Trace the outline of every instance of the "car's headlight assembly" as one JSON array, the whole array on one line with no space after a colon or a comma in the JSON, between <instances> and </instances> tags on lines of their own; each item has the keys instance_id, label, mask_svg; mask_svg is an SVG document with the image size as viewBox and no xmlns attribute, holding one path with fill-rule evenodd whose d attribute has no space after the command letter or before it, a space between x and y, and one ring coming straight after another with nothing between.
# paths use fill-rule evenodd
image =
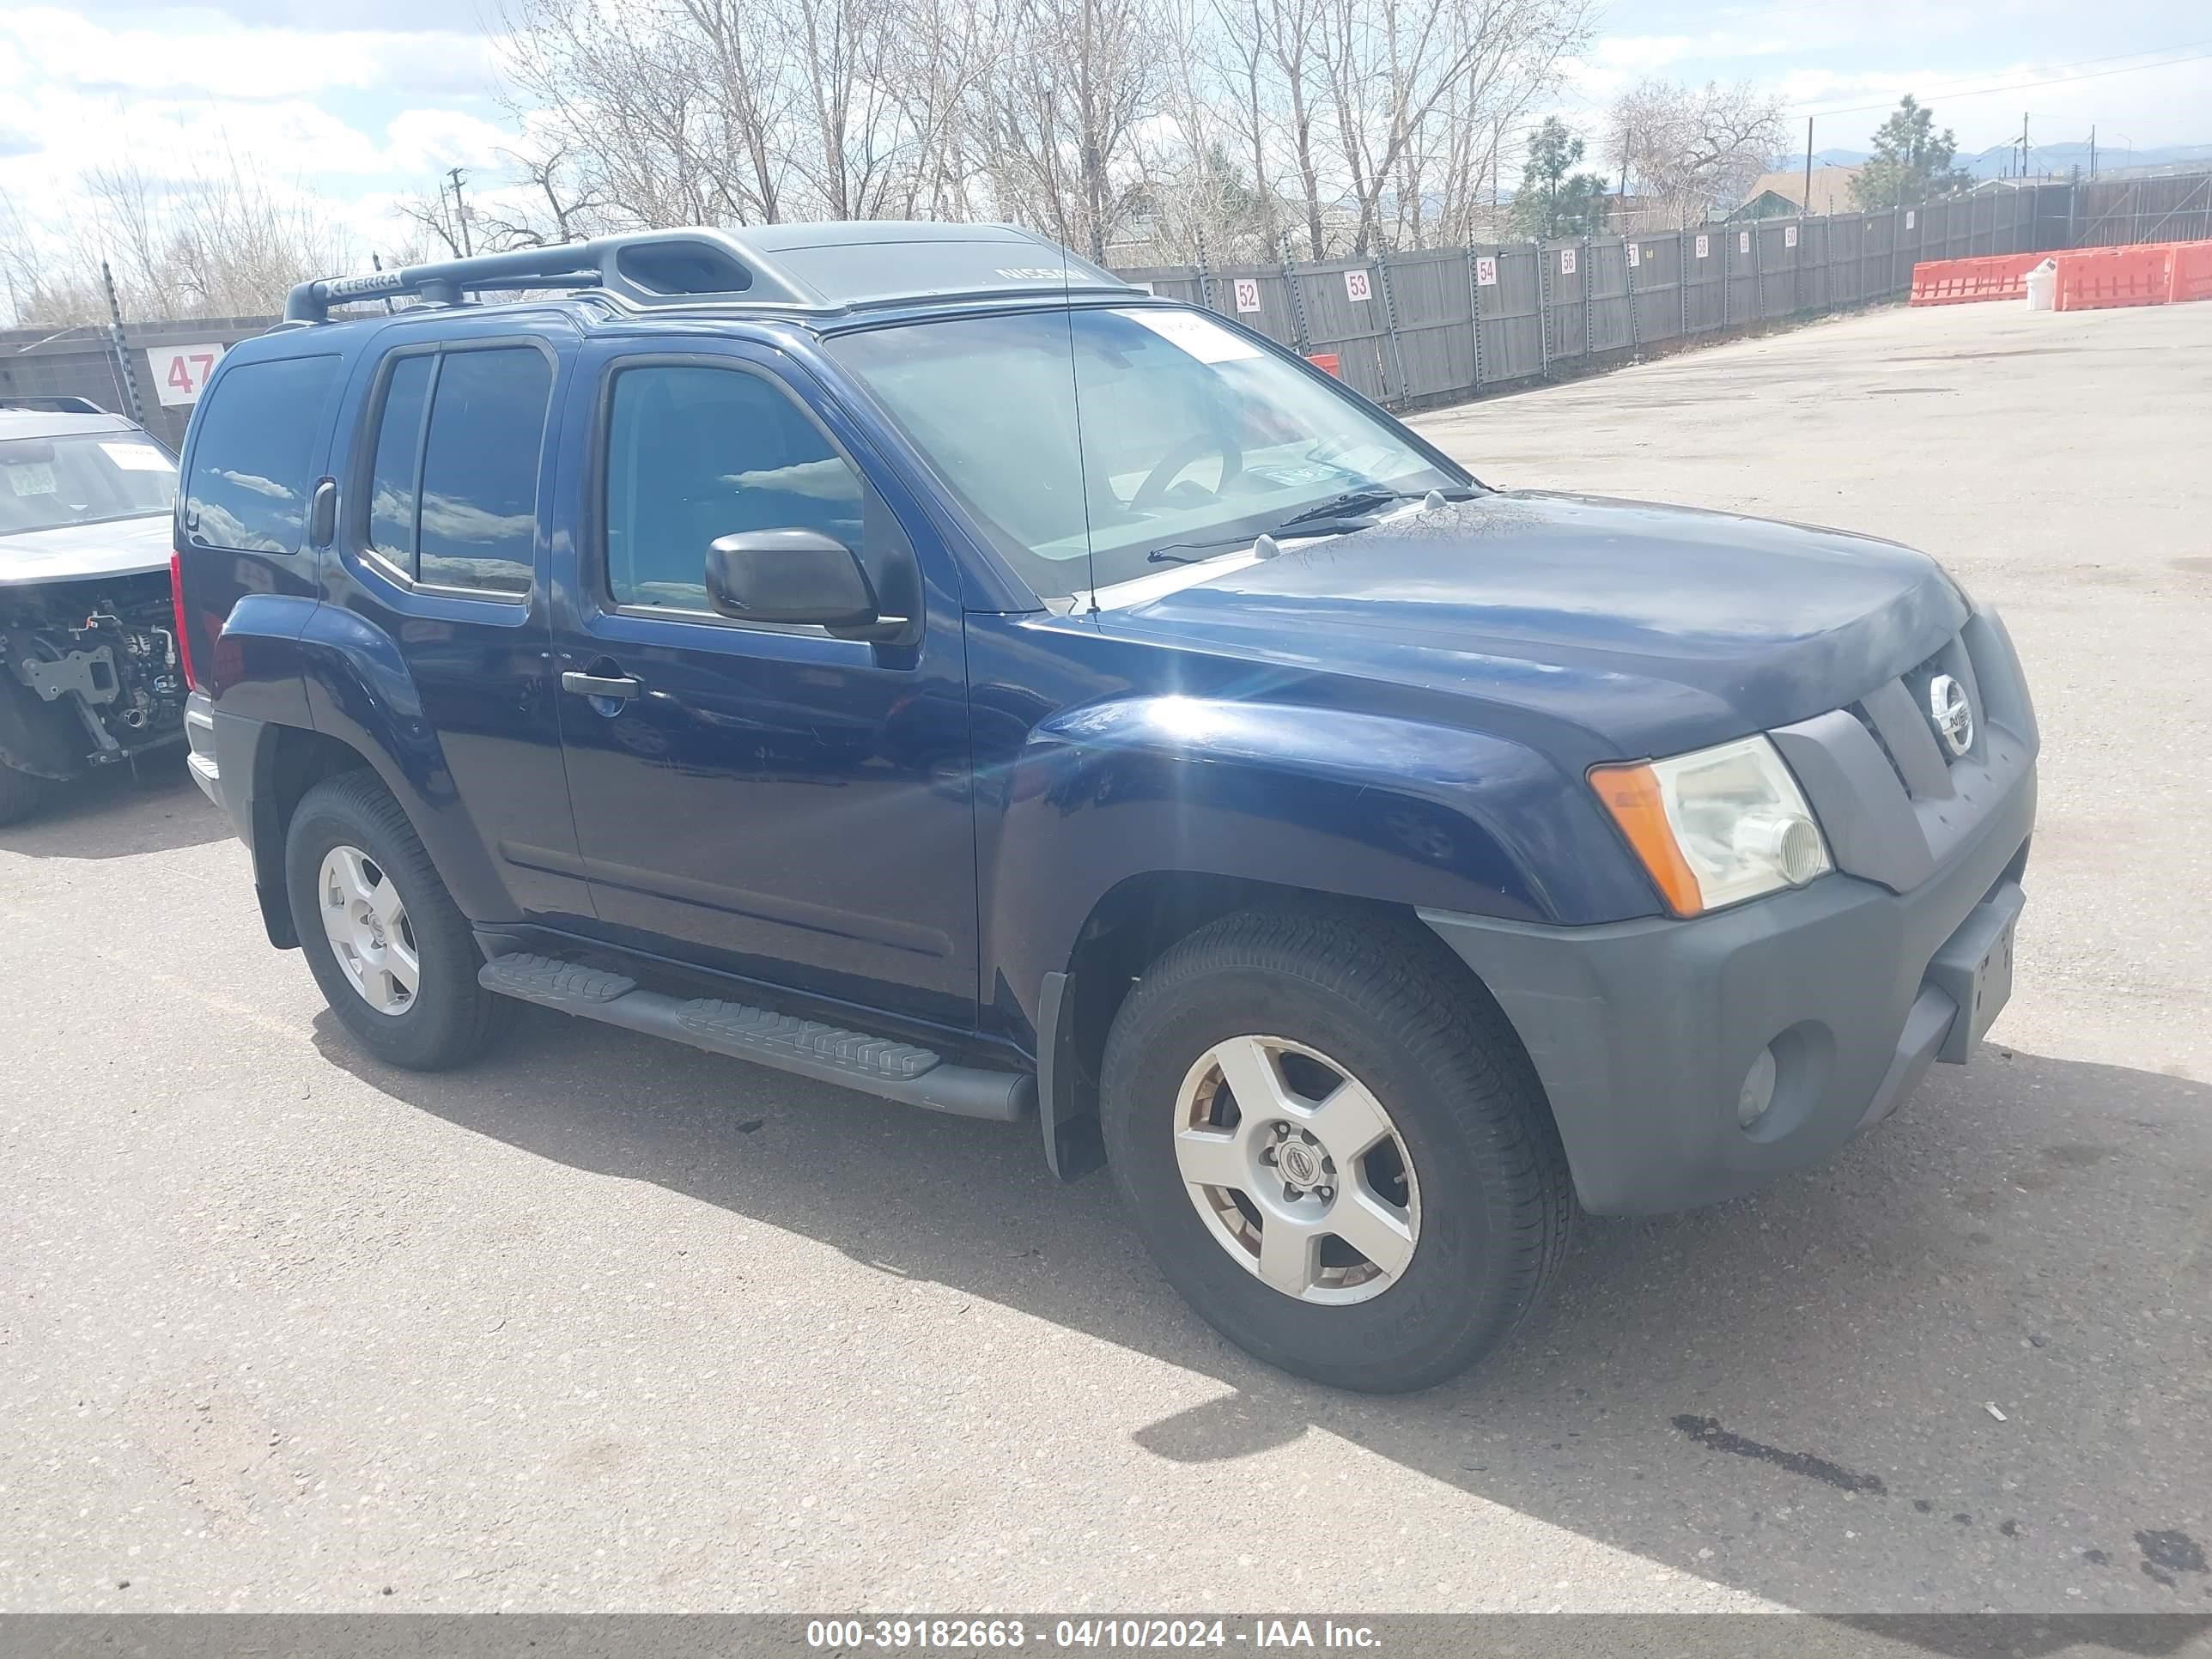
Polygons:
<instances>
[{"instance_id":1,"label":"car's headlight assembly","mask_svg":"<svg viewBox=\"0 0 2212 1659\"><path fill-rule=\"evenodd\" d=\"M1765 736L1756 736L1668 759L1591 769L1589 781L1675 915L1688 917L1811 880L1833 868L1824 838L1789 769Z\"/></svg>"}]
</instances>

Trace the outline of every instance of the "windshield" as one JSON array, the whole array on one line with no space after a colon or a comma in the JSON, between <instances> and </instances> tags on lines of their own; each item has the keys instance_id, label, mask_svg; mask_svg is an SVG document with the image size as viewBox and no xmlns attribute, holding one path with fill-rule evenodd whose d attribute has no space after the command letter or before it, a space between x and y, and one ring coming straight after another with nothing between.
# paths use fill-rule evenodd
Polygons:
<instances>
[{"instance_id":1,"label":"windshield","mask_svg":"<svg viewBox=\"0 0 2212 1659\"><path fill-rule=\"evenodd\" d=\"M1465 480L1430 460L1395 423L1211 317L1181 308L1134 307L1030 313L898 325L841 337L830 343L994 537L1001 551L1042 597L1054 599L1162 568L1150 556L1199 557L1238 547L1298 514L1355 491L1455 489Z\"/></svg>"},{"instance_id":2,"label":"windshield","mask_svg":"<svg viewBox=\"0 0 2212 1659\"><path fill-rule=\"evenodd\" d=\"M49 529L72 525L167 514L173 501L177 474L171 459L154 442L130 433L101 433L0 441L0 534Z\"/></svg>"}]
</instances>

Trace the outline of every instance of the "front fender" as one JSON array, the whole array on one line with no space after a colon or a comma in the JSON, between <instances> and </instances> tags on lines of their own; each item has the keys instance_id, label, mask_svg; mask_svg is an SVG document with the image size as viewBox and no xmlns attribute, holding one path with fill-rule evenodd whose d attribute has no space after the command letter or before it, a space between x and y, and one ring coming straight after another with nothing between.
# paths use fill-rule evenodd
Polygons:
<instances>
[{"instance_id":1,"label":"front fender","mask_svg":"<svg viewBox=\"0 0 2212 1659\"><path fill-rule=\"evenodd\" d=\"M519 915L459 794L435 728L424 714L421 696L395 640L357 613L325 604L314 614L301 640L307 711L316 731L344 743L362 755L402 806L463 914L479 922L511 920Z\"/></svg>"},{"instance_id":2,"label":"front fender","mask_svg":"<svg viewBox=\"0 0 2212 1659\"><path fill-rule=\"evenodd\" d=\"M1656 901L1584 787L1532 748L1481 732L1330 708L1169 696L1129 697L1066 711L1036 726L1010 763L996 851L985 890L984 943L1001 1006L1010 998L1035 1032L1044 975L1066 971L1085 921L1114 888L1134 877L1163 871L1238 878L1335 895L1531 921L1573 922L1651 914Z\"/></svg>"}]
</instances>

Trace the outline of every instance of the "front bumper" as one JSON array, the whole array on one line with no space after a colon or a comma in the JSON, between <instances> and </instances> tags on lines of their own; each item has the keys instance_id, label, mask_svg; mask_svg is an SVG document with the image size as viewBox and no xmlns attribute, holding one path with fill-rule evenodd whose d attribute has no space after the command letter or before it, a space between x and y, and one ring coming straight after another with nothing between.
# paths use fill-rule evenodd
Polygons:
<instances>
[{"instance_id":1,"label":"front bumper","mask_svg":"<svg viewBox=\"0 0 2212 1659\"><path fill-rule=\"evenodd\" d=\"M1975 968L2016 915L2037 792L2029 759L1935 872L1905 893L1844 872L1710 916L1562 929L1428 911L1422 917L1485 981L1516 1028L1549 1096L1583 1206L1595 1213L1660 1213L1734 1197L1778 1175L1817 1165L1909 1094L1934 1060L1962 1060L1990 1012L1968 1009ZM1737 1121L1738 1091L1758 1054L1771 1043L1778 1061L1773 1107L1747 1132Z\"/></svg>"}]
</instances>

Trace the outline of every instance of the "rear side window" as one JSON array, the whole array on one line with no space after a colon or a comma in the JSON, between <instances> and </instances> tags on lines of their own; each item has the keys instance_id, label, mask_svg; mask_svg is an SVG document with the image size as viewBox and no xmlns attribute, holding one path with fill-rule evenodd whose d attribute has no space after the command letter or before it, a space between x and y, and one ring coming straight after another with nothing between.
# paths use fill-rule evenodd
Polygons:
<instances>
[{"instance_id":1,"label":"rear side window","mask_svg":"<svg viewBox=\"0 0 2212 1659\"><path fill-rule=\"evenodd\" d=\"M382 561L425 585L514 598L529 593L534 568L540 459L553 370L544 354L530 346L450 350L394 359L380 399L368 495L368 545Z\"/></svg>"},{"instance_id":2,"label":"rear side window","mask_svg":"<svg viewBox=\"0 0 2212 1659\"><path fill-rule=\"evenodd\" d=\"M194 544L244 551L293 554L301 548L311 485L311 454L334 387L339 359L332 355L259 362L233 368L221 377L200 416L185 491L185 534Z\"/></svg>"}]
</instances>

